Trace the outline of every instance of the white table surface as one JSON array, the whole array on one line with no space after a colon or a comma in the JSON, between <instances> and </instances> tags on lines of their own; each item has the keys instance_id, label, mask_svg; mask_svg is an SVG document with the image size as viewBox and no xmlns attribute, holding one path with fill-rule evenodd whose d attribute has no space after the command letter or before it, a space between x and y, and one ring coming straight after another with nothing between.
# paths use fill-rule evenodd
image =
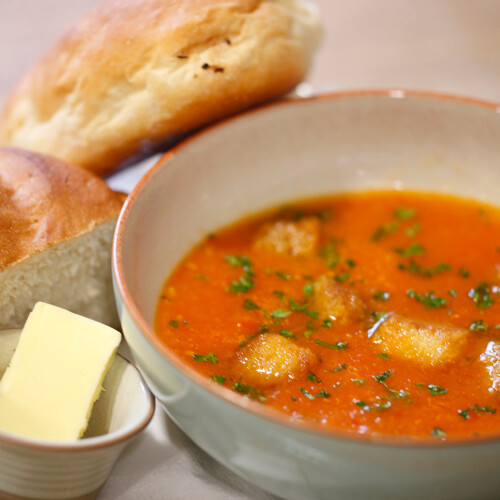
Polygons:
<instances>
[{"instance_id":1,"label":"white table surface","mask_svg":"<svg viewBox=\"0 0 500 500\"><path fill-rule=\"evenodd\" d=\"M325 32L322 46L307 81L318 91L372 88L397 88L427 90L465 95L500 102L500 0L315 0L323 14ZM241 479L211 459L187 438L158 407L153 421L137 441L126 449L100 494L99 500L119 499L123 500L192 499L203 498L207 500L252 499L269 499L273 497ZM0 103L4 99L21 74L83 13L99 4L100 0L0 0ZM117 187L130 189L147 165L122 174L113 181Z\"/></svg>"}]
</instances>

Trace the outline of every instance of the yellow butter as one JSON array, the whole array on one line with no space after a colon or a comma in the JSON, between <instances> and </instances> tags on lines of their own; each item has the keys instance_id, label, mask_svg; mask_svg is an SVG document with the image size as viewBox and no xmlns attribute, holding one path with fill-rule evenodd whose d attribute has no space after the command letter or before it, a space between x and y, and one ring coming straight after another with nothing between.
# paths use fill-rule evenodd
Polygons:
<instances>
[{"instance_id":1,"label":"yellow butter","mask_svg":"<svg viewBox=\"0 0 500 500\"><path fill-rule=\"evenodd\" d=\"M0 430L36 439L66 441L75 440L82 436L87 426L94 402L99 396L104 378L113 361L121 336L118 331L97 322L45 303L37 303L28 318L21 334L18 345L9 365L0 382Z\"/></svg>"}]
</instances>

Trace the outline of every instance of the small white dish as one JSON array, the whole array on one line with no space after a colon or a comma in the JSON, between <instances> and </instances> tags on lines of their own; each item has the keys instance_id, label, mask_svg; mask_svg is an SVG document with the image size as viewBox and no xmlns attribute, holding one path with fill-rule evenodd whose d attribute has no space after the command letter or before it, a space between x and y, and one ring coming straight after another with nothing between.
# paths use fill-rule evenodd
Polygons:
<instances>
[{"instance_id":1,"label":"small white dish","mask_svg":"<svg viewBox=\"0 0 500 500\"><path fill-rule=\"evenodd\" d=\"M103 383L103 391L94 406L88 428L83 438L77 441L65 443L29 439L0 431L0 498L7 500L43 499L48 500L91 500L97 496L124 447L146 427L154 413L155 401L136 368L122 356L117 355ZM4 373L17 344L21 330L2 330L0 334L0 377Z\"/></svg>"}]
</instances>

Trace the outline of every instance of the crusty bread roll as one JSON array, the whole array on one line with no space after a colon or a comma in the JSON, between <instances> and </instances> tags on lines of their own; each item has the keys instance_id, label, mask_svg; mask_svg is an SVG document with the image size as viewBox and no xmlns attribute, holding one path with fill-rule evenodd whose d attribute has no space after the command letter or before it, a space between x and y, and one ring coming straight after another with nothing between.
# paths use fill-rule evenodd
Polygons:
<instances>
[{"instance_id":1,"label":"crusty bread roll","mask_svg":"<svg viewBox=\"0 0 500 500\"><path fill-rule=\"evenodd\" d=\"M139 155L202 125L288 92L304 78L318 42L320 27L316 10L303 0L108 0L100 8L83 18L24 78L8 100L0 121L0 144L13 145L53 155L66 161L103 174Z\"/></svg>"},{"instance_id":2,"label":"crusty bread roll","mask_svg":"<svg viewBox=\"0 0 500 500\"><path fill-rule=\"evenodd\" d=\"M111 254L112 238L117 217L124 201L125 195L111 191L103 180L92 173L78 167L73 167L53 158L13 148L0 148L0 328L21 327L36 301L42 301L63 307L72 311L113 326L119 326L113 295L111 276Z\"/></svg>"}]
</instances>

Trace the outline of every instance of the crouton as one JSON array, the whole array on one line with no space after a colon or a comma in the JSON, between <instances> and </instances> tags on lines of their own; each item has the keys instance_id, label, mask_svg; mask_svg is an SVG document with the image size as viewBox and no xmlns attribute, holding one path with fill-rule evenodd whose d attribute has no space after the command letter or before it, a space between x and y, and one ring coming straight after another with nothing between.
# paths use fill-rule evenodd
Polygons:
<instances>
[{"instance_id":1,"label":"crouton","mask_svg":"<svg viewBox=\"0 0 500 500\"><path fill-rule=\"evenodd\" d=\"M315 355L310 349L298 346L292 339L276 334L266 333L260 335L253 339L245 346L237 351L235 367L237 373L244 382L258 389L264 389L288 380L297 378L304 374L317 360Z\"/></svg>"},{"instance_id":2,"label":"crouton","mask_svg":"<svg viewBox=\"0 0 500 500\"><path fill-rule=\"evenodd\" d=\"M487 346L484 352L480 355L480 359L485 365L488 374L490 379L490 391L498 391L500 388L500 343L495 341L490 341Z\"/></svg>"},{"instance_id":3,"label":"crouton","mask_svg":"<svg viewBox=\"0 0 500 500\"><path fill-rule=\"evenodd\" d=\"M254 245L255 248L293 256L311 256L317 253L320 233L320 221L315 217L306 217L296 221L285 221L281 220L273 223L263 224L258 232Z\"/></svg>"},{"instance_id":4,"label":"crouton","mask_svg":"<svg viewBox=\"0 0 500 500\"><path fill-rule=\"evenodd\" d=\"M464 329L444 324L437 324L408 318L398 314L389 314L376 330L372 337L373 341L382 345L389 354L397 357L409 359L428 365L435 366L446 364L456 358L464 345L468 331Z\"/></svg>"},{"instance_id":5,"label":"crouton","mask_svg":"<svg viewBox=\"0 0 500 500\"><path fill-rule=\"evenodd\" d=\"M367 315L367 309L364 303L354 290L338 283L323 274L314 281L314 296L315 308L318 312L320 318L328 318L337 322L338 324L345 325L357 322L363 320Z\"/></svg>"}]
</instances>

